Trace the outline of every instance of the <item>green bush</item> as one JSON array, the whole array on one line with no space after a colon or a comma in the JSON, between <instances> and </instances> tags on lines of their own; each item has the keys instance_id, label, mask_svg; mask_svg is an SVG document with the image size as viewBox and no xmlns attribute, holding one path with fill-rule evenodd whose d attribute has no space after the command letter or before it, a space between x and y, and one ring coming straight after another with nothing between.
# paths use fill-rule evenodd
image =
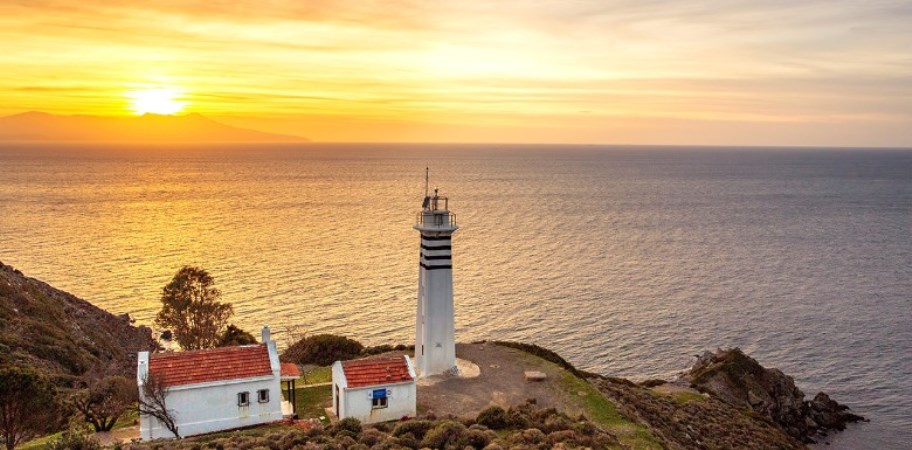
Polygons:
<instances>
[{"instance_id":1,"label":"green bush","mask_svg":"<svg viewBox=\"0 0 912 450\"><path fill-rule=\"evenodd\" d=\"M313 364L321 366L327 366L332 364L336 361L353 359L359 356L365 348L362 344L352 339L343 336L328 334L321 334L304 338L293 344L281 354L281 360L298 364Z\"/></svg>"},{"instance_id":2,"label":"green bush","mask_svg":"<svg viewBox=\"0 0 912 450\"><path fill-rule=\"evenodd\" d=\"M509 424L509 419L506 411L502 407L496 406L491 406L482 411L477 417L476 422L491 429L496 430L507 428Z\"/></svg>"},{"instance_id":3,"label":"green bush","mask_svg":"<svg viewBox=\"0 0 912 450\"><path fill-rule=\"evenodd\" d=\"M489 430L469 429L464 436L462 444L465 446L470 446L476 449L483 449L492 441L496 438L496 433Z\"/></svg>"},{"instance_id":4,"label":"green bush","mask_svg":"<svg viewBox=\"0 0 912 450\"><path fill-rule=\"evenodd\" d=\"M223 332L219 336L216 346L221 347L248 345L256 344L257 342L256 338L250 333L230 323Z\"/></svg>"},{"instance_id":5,"label":"green bush","mask_svg":"<svg viewBox=\"0 0 912 450\"><path fill-rule=\"evenodd\" d=\"M458 422L450 420L445 420L440 422L426 434L422 442L422 446L437 449L443 449L453 447L457 448L463 441L467 430L465 426Z\"/></svg>"},{"instance_id":6,"label":"green bush","mask_svg":"<svg viewBox=\"0 0 912 450\"><path fill-rule=\"evenodd\" d=\"M333 425L333 434L336 435L341 432L346 431L352 434L356 437L361 433L362 427L361 423L358 419L349 417L350 418L345 418L339 421Z\"/></svg>"},{"instance_id":7,"label":"green bush","mask_svg":"<svg viewBox=\"0 0 912 450\"><path fill-rule=\"evenodd\" d=\"M433 423L428 420L407 420L396 425L391 434L396 437L401 437L407 434L411 434L415 440L422 440L428 431L433 427Z\"/></svg>"},{"instance_id":8,"label":"green bush","mask_svg":"<svg viewBox=\"0 0 912 450\"><path fill-rule=\"evenodd\" d=\"M51 442L46 449L51 450L100 450L102 447L96 439L88 434L88 431L82 428L71 428L63 432L59 438Z\"/></svg>"}]
</instances>

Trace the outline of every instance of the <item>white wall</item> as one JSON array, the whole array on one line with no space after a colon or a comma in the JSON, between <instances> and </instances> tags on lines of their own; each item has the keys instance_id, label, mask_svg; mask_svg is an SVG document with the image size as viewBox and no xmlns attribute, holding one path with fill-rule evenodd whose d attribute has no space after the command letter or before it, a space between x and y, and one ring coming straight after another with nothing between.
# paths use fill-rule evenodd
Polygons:
<instances>
[{"instance_id":1,"label":"white wall","mask_svg":"<svg viewBox=\"0 0 912 450\"><path fill-rule=\"evenodd\" d=\"M173 387L169 392L166 402L169 409L173 409L178 425L178 432L182 437L260 424L282 420L281 403L283 399L278 379L271 376L238 381L220 382ZM172 434L155 419L144 415L141 424L141 440L173 438ZM237 405L237 393L245 391L249 392L249 406L242 407ZM261 389L269 389L269 403L258 403L257 391Z\"/></svg>"},{"instance_id":2,"label":"white wall","mask_svg":"<svg viewBox=\"0 0 912 450\"><path fill-rule=\"evenodd\" d=\"M416 368L422 377L446 372L455 366L455 339L452 270L446 269L428 270L420 266L419 271L419 307L415 354ZM424 351L422 355L422 346Z\"/></svg>"},{"instance_id":3,"label":"white wall","mask_svg":"<svg viewBox=\"0 0 912 450\"><path fill-rule=\"evenodd\" d=\"M262 339L267 345L272 375L235 380L225 380L189 385L174 386L170 388L166 400L166 408L173 411L181 437L243 427L282 420L282 407L281 372L276 343L271 339L268 327L263 327ZM154 418L143 415L140 419L140 438L144 440L166 438L174 438L173 434ZM141 396L143 382L149 370L149 352L140 352L138 356L137 383ZM238 392L249 392L249 406L238 406ZM269 402L259 403L257 392L263 389L269 390Z\"/></svg>"},{"instance_id":4,"label":"white wall","mask_svg":"<svg viewBox=\"0 0 912 450\"><path fill-rule=\"evenodd\" d=\"M398 420L405 416L412 417L416 416L416 382L410 382L348 389L344 391L342 404L340 404L342 411L340 418L355 417L363 423L372 423ZM388 389L388 406L384 408L373 409L370 394L374 389Z\"/></svg>"},{"instance_id":5,"label":"white wall","mask_svg":"<svg viewBox=\"0 0 912 450\"><path fill-rule=\"evenodd\" d=\"M347 384L341 362L336 360L332 367L332 412L338 417L340 417L340 412L335 405L339 404L341 410L341 402L345 402L345 392L347 388ZM339 397L337 402L337 392Z\"/></svg>"},{"instance_id":6,"label":"white wall","mask_svg":"<svg viewBox=\"0 0 912 450\"><path fill-rule=\"evenodd\" d=\"M348 388L341 362L336 361L332 369L333 412L341 419L352 417L356 418L363 423L372 423L398 420L404 417L415 417L417 413L416 407L417 395L416 383L412 381L355 388ZM373 409L370 394L375 389L389 389L387 408ZM416 374L409 358L405 356L410 374L414 380ZM337 386L339 394L339 410L336 410L336 398Z\"/></svg>"}]
</instances>

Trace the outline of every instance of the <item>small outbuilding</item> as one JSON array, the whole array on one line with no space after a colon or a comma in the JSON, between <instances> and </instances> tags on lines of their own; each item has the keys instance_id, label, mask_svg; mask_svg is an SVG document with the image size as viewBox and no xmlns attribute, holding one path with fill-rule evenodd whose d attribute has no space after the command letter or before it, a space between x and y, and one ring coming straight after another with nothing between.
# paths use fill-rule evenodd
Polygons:
<instances>
[{"instance_id":1,"label":"small outbuilding","mask_svg":"<svg viewBox=\"0 0 912 450\"><path fill-rule=\"evenodd\" d=\"M364 423L372 423L396 420L406 417L414 417L416 413L416 374L411 359L406 355L394 358L366 359L335 362L332 369L333 412L340 419L352 417Z\"/></svg>"},{"instance_id":2,"label":"small outbuilding","mask_svg":"<svg viewBox=\"0 0 912 450\"><path fill-rule=\"evenodd\" d=\"M283 378L283 369L291 370L280 365L275 341L271 340L269 328L263 327L262 344L168 353L139 352L137 381L141 397L144 383L152 376L161 381L166 390L165 405L174 418L182 437L279 421L283 419L283 410L293 413L291 405L283 401L280 382ZM140 439L145 440L175 437L157 419L146 415L140 415Z\"/></svg>"}]
</instances>

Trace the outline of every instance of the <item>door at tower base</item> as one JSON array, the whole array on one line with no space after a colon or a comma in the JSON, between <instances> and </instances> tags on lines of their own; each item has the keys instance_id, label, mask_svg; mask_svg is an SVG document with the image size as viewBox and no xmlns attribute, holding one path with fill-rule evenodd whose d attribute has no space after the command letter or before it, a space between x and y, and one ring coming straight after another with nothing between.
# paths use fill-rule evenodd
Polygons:
<instances>
[{"instance_id":1,"label":"door at tower base","mask_svg":"<svg viewBox=\"0 0 912 450\"><path fill-rule=\"evenodd\" d=\"M408 355L395 358L369 359L335 362L332 371L332 409L339 419L353 417L364 423L372 423L399 420L405 417L416 417L416 403L417 394L414 368Z\"/></svg>"}]
</instances>

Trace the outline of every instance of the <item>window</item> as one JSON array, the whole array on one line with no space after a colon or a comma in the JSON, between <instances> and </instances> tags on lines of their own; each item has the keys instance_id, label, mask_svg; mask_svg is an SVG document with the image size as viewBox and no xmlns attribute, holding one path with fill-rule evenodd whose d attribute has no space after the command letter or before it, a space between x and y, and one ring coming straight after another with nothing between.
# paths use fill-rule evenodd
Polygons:
<instances>
[{"instance_id":1,"label":"window","mask_svg":"<svg viewBox=\"0 0 912 450\"><path fill-rule=\"evenodd\" d=\"M269 391L268 389L264 389L262 390L258 390L257 395L258 393L258 402L261 403L265 403L269 402Z\"/></svg>"},{"instance_id":2,"label":"window","mask_svg":"<svg viewBox=\"0 0 912 450\"><path fill-rule=\"evenodd\" d=\"M371 393L372 409L379 409L388 407L388 396L387 389L384 388L380 389L374 389Z\"/></svg>"},{"instance_id":3,"label":"window","mask_svg":"<svg viewBox=\"0 0 912 450\"><path fill-rule=\"evenodd\" d=\"M249 404L249 392L241 392L237 394L238 396L238 406L248 406Z\"/></svg>"},{"instance_id":4,"label":"window","mask_svg":"<svg viewBox=\"0 0 912 450\"><path fill-rule=\"evenodd\" d=\"M388 400L385 396L381 398L373 398L372 401L372 409L378 409L387 408L388 406Z\"/></svg>"}]
</instances>

